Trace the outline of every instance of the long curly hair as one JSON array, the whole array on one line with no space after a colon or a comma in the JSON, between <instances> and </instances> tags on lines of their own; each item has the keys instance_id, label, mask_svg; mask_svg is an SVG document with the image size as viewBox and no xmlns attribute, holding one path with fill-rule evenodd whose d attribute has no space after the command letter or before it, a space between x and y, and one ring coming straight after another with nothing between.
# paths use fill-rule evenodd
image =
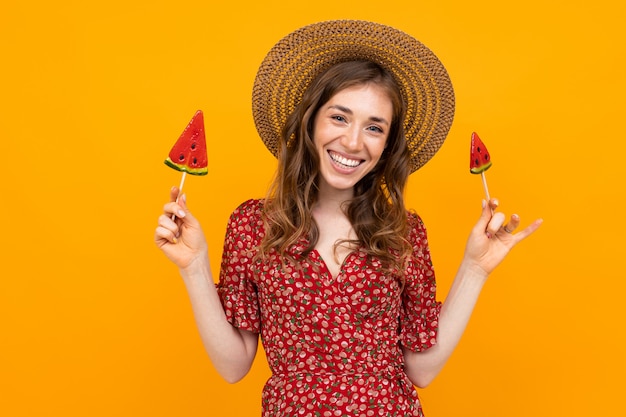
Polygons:
<instances>
[{"instance_id":1,"label":"long curly hair","mask_svg":"<svg viewBox=\"0 0 626 417\"><path fill-rule=\"evenodd\" d=\"M288 249L303 237L308 237L308 246L304 251L304 256L315 248L319 235L318 228L312 215L312 208L318 198L319 170L320 160L313 141L313 126L317 111L338 92L350 87L372 83L383 87L392 103L393 114L386 146L377 165L354 186L354 196L343 209L352 226L358 239L338 241L335 245L346 243L357 245L369 254L376 256L386 268L401 271L403 262L412 250L407 240L407 217L403 195L410 170L408 165L409 155L403 129L405 106L398 86L390 73L377 64L367 61L351 61L334 65L315 79L304 94L301 102L288 118L283 130L278 157L278 169L267 196L264 209L265 233L260 250L262 257L273 248L284 256L288 256Z\"/></svg>"}]
</instances>

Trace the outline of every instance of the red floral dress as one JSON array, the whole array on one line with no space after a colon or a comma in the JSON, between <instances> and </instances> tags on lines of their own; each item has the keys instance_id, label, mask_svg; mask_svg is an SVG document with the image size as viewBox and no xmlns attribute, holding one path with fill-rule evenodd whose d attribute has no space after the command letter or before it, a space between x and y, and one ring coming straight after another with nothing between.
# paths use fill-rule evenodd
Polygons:
<instances>
[{"instance_id":1,"label":"red floral dress","mask_svg":"<svg viewBox=\"0 0 626 417\"><path fill-rule=\"evenodd\" d=\"M400 345L415 351L427 349L435 343L440 306L435 297L435 280L423 224L417 215L409 214L411 229L409 238L415 250L406 271L405 288L401 293L399 278L382 272L380 261L359 250L352 252L345 260L337 277L333 279L316 250L302 257L306 239L291 248L290 253L299 266L273 252L264 260L255 258L256 249L265 233L261 213L263 200L250 200L234 211L228 223L219 282L217 287L227 318L234 326L260 334L272 375L262 391L263 417L312 416L423 416L417 393L403 370L403 357Z\"/></svg>"}]
</instances>

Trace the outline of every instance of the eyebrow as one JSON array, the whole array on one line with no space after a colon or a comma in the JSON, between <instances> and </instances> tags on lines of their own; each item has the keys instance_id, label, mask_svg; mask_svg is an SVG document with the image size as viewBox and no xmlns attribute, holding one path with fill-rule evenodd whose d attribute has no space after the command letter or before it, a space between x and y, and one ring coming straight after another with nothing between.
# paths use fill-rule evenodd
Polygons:
<instances>
[{"instance_id":1,"label":"eyebrow","mask_svg":"<svg viewBox=\"0 0 626 417\"><path fill-rule=\"evenodd\" d=\"M327 108L330 109L336 109L340 111L344 112L350 115L354 115L353 114L352 110L348 108L341 105L332 105ZM368 119L376 123L380 123L389 125L390 123L385 119L380 117L372 116Z\"/></svg>"}]
</instances>

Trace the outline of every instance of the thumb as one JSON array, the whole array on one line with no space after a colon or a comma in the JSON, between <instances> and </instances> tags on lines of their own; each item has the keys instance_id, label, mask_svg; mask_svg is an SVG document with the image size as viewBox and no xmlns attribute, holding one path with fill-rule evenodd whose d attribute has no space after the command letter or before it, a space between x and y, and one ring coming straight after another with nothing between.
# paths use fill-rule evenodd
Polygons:
<instances>
[{"instance_id":1,"label":"thumb","mask_svg":"<svg viewBox=\"0 0 626 417\"><path fill-rule=\"evenodd\" d=\"M196 217L192 214L187 205L187 195L182 193L178 200L178 204L183 211L184 216L182 216L183 223L186 227L190 227L193 229L201 229L200 223Z\"/></svg>"},{"instance_id":2,"label":"thumb","mask_svg":"<svg viewBox=\"0 0 626 417\"><path fill-rule=\"evenodd\" d=\"M485 233L489 224L493 218L493 214L496 208L498 208L498 199L493 198L488 201L483 199L482 203L483 205L483 211L480 213L480 217L476 223L474 230L476 232Z\"/></svg>"},{"instance_id":3,"label":"thumb","mask_svg":"<svg viewBox=\"0 0 626 417\"><path fill-rule=\"evenodd\" d=\"M479 219L476 225L476 227L482 230L485 230L487 226L493 215L492 210L491 204L487 202L487 201L483 199L482 202L482 211Z\"/></svg>"},{"instance_id":4,"label":"thumb","mask_svg":"<svg viewBox=\"0 0 626 417\"><path fill-rule=\"evenodd\" d=\"M187 205L187 201L186 194L181 194L180 197L177 202L178 204L181 208L183 212L184 216L179 216L184 218L186 222L194 222L196 221L194 216L193 215L190 211Z\"/></svg>"}]
</instances>

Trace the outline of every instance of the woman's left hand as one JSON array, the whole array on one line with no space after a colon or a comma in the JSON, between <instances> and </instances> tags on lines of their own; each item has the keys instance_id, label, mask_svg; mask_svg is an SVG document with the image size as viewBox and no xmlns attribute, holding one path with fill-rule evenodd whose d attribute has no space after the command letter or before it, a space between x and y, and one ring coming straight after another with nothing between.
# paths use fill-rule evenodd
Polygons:
<instances>
[{"instance_id":1,"label":"woman's left hand","mask_svg":"<svg viewBox=\"0 0 626 417\"><path fill-rule=\"evenodd\" d=\"M499 204L498 200L492 198L489 202L485 203L479 220L472 230L467 243L463 262L467 263L469 267L476 267L488 275L501 263L513 247L537 230L542 223L542 219L536 220L531 224L518 232L514 232L520 224L520 218L517 214L513 214L507 223L506 217L503 213L495 211Z\"/></svg>"}]
</instances>

